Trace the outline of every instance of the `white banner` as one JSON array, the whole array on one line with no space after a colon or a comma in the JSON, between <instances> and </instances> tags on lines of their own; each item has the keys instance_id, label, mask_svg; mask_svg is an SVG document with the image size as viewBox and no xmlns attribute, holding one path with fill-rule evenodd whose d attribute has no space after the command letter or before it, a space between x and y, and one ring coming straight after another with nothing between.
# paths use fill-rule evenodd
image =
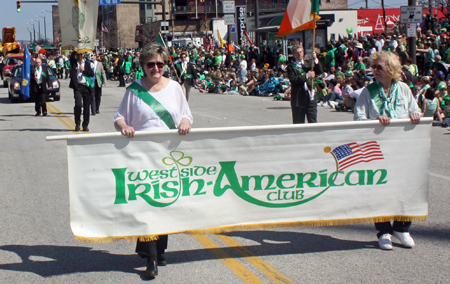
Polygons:
<instances>
[{"instance_id":1,"label":"white banner","mask_svg":"<svg viewBox=\"0 0 450 284\"><path fill-rule=\"evenodd\" d=\"M189 231L216 232L232 230L289 226L332 225L391 220L425 221L428 212L428 180L431 127L428 119L417 125L412 125L409 120L398 120L385 127L374 121L361 122L204 129L193 129L189 135L179 136L175 130L162 132L140 132L132 140L115 133L51 137L47 139L67 139L68 150L71 226L76 239L83 241L106 242L123 238L134 241L138 237L151 239L156 235L166 233L170 234Z\"/></svg>"},{"instance_id":2,"label":"white banner","mask_svg":"<svg viewBox=\"0 0 450 284\"><path fill-rule=\"evenodd\" d=\"M58 6L61 29L61 33L62 49L73 49L82 52L92 52L95 48L95 42L96 36L99 0L58 0Z\"/></svg>"}]
</instances>

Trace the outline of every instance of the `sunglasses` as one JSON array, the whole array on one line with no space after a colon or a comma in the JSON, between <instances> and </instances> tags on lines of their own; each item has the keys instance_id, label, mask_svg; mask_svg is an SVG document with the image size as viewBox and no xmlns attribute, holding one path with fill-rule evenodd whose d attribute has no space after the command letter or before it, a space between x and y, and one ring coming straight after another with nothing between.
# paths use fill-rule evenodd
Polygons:
<instances>
[{"instance_id":1,"label":"sunglasses","mask_svg":"<svg viewBox=\"0 0 450 284\"><path fill-rule=\"evenodd\" d=\"M151 69L155 67L155 65L160 69L164 67L165 65L165 63L161 62L149 62L145 65L150 69Z\"/></svg>"},{"instance_id":2,"label":"sunglasses","mask_svg":"<svg viewBox=\"0 0 450 284\"><path fill-rule=\"evenodd\" d=\"M383 71L387 68L385 66L377 64L378 65L373 65L370 67L374 70L379 70Z\"/></svg>"}]
</instances>

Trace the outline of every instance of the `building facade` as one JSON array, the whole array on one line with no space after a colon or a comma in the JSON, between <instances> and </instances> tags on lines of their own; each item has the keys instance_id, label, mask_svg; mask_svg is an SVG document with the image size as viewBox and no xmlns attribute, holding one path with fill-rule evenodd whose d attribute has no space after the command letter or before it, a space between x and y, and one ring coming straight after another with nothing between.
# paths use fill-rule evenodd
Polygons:
<instances>
[{"instance_id":1,"label":"building facade","mask_svg":"<svg viewBox=\"0 0 450 284\"><path fill-rule=\"evenodd\" d=\"M118 5L103 5L99 11L99 23L98 28L100 35L96 38L100 39L100 46L109 49L123 49L136 48L140 45L135 40L135 36L136 26L140 24L139 9L141 5L135 4L122 4ZM107 30L108 32L102 32L102 25Z\"/></svg>"}]
</instances>

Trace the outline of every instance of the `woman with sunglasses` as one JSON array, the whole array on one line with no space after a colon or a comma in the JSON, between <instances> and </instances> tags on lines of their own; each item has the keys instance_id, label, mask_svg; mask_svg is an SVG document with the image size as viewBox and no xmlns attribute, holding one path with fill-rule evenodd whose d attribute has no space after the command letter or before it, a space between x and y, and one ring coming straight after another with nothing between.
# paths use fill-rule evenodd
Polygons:
<instances>
[{"instance_id":1,"label":"woman with sunglasses","mask_svg":"<svg viewBox=\"0 0 450 284\"><path fill-rule=\"evenodd\" d=\"M372 67L376 81L366 87L356 101L354 113L354 120L379 120L383 126L388 126L392 119L400 119L409 118L413 124L419 124L421 111L416 102L409 86L401 81L401 65L397 55L388 51L383 51L370 55L373 63ZM411 222L394 221L392 225L388 222L375 223L375 228L379 231L378 235L378 243L380 248L384 250L393 250L391 238L393 236L400 240L404 247L412 247L416 245L409 233Z\"/></svg>"},{"instance_id":2,"label":"woman with sunglasses","mask_svg":"<svg viewBox=\"0 0 450 284\"><path fill-rule=\"evenodd\" d=\"M144 76L139 80L137 80L128 87L114 119L115 128L124 135L130 138L134 137L136 131L143 131L163 129L178 129L179 135L184 135L190 132L193 119L190 109L182 90L178 83L163 76L166 63L169 62L169 54L166 48L158 44L148 44L142 51L139 58L139 62L144 72ZM167 247L168 235L160 235L158 240L149 242L141 241L137 241L136 252L143 258L147 258L146 276L153 279L158 273L157 265L164 266L167 262L164 256L164 252Z\"/></svg>"}]
</instances>

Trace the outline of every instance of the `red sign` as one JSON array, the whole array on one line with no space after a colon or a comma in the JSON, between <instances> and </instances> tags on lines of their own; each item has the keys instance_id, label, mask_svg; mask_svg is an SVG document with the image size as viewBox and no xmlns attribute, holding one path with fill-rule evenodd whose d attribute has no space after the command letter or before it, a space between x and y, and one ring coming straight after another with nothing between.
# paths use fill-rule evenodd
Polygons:
<instances>
[{"instance_id":1,"label":"red sign","mask_svg":"<svg viewBox=\"0 0 450 284\"><path fill-rule=\"evenodd\" d=\"M358 33L363 35L364 34L382 33L385 32L385 29L383 13L383 9L358 9L358 23L357 21L358 29ZM391 9L385 9L386 21L386 26L388 31L392 29L396 23L400 22L400 8L393 8Z\"/></svg>"},{"instance_id":2,"label":"red sign","mask_svg":"<svg viewBox=\"0 0 450 284\"><path fill-rule=\"evenodd\" d=\"M377 33L381 33L385 32L385 23L383 15L383 9L358 9L357 15L358 19L357 22L358 28L358 32L360 35ZM395 24L400 22L400 8L390 8L385 10L386 20L386 24L387 32L391 32ZM438 18L445 17L445 15L440 11L438 11ZM424 9L422 14L426 15L429 11L428 9ZM435 14L437 10L433 9L433 14Z\"/></svg>"}]
</instances>

